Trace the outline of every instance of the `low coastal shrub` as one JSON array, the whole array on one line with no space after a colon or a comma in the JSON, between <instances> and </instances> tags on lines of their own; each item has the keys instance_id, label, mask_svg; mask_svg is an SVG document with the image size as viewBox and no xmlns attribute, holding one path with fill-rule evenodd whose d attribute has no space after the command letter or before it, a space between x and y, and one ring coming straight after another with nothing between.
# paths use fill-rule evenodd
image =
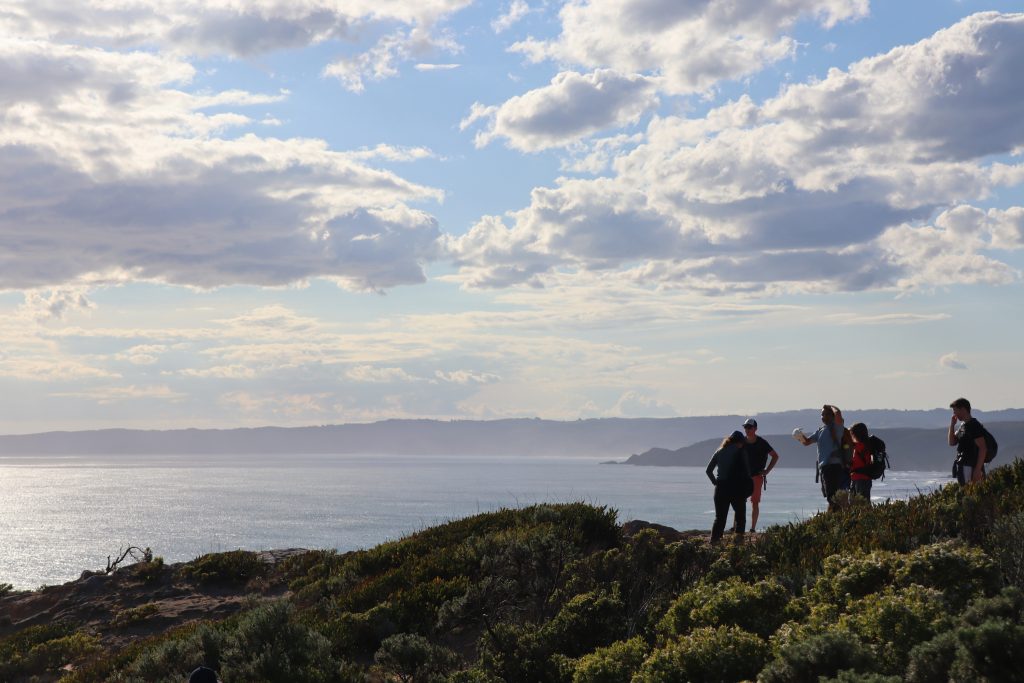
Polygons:
<instances>
[{"instance_id":1,"label":"low coastal shrub","mask_svg":"<svg viewBox=\"0 0 1024 683\"><path fill-rule=\"evenodd\" d=\"M856 673L870 673L876 668L873 651L854 634L842 631L827 631L788 643L783 647L775 658L762 670L757 678L760 683L806 683L815 682L822 678L836 677L839 673L849 670Z\"/></svg>"},{"instance_id":2,"label":"low coastal shrub","mask_svg":"<svg viewBox=\"0 0 1024 683\"><path fill-rule=\"evenodd\" d=\"M630 683L633 677L645 660L649 649L645 641L638 636L628 640L616 642L606 647L600 648L591 653L580 658L576 664L571 683Z\"/></svg>"},{"instance_id":3,"label":"low coastal shrub","mask_svg":"<svg viewBox=\"0 0 1024 683\"><path fill-rule=\"evenodd\" d=\"M252 552L237 550L221 553L204 555L181 567L179 571L182 577L205 584L228 583L244 583L265 573L267 566Z\"/></svg>"},{"instance_id":4,"label":"low coastal shrub","mask_svg":"<svg viewBox=\"0 0 1024 683\"><path fill-rule=\"evenodd\" d=\"M116 613L111 620L109 626L114 629L126 627L144 621L159 612L159 606L155 603L151 602L122 610Z\"/></svg>"},{"instance_id":5,"label":"low coastal shrub","mask_svg":"<svg viewBox=\"0 0 1024 683\"><path fill-rule=\"evenodd\" d=\"M374 657L374 672L380 674L384 680L394 680L412 683L444 683L449 672L458 665L458 656L447 648L431 643L428 639L416 634L402 633L386 638Z\"/></svg>"},{"instance_id":6,"label":"low coastal shrub","mask_svg":"<svg viewBox=\"0 0 1024 683\"><path fill-rule=\"evenodd\" d=\"M769 656L768 646L761 638L734 626L716 628L704 627L693 630L687 635L670 642L664 647L654 651L643 664L633 679L633 683L685 683L696 681L729 683L755 678Z\"/></svg>"},{"instance_id":7,"label":"low coastal shrub","mask_svg":"<svg viewBox=\"0 0 1024 683\"><path fill-rule=\"evenodd\" d=\"M773 578L751 584L745 583L738 576L713 584L701 583L683 594L671 605L659 626L660 632L667 637L684 635L694 628L702 626L734 625L765 638L774 633L786 618L785 609L791 598L789 591Z\"/></svg>"}]
</instances>

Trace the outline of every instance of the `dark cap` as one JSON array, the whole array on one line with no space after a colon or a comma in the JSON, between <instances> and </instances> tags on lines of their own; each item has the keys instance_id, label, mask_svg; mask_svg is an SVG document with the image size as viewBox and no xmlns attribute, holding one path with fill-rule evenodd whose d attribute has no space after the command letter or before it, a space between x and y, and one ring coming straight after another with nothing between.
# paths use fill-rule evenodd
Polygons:
<instances>
[{"instance_id":1,"label":"dark cap","mask_svg":"<svg viewBox=\"0 0 1024 683\"><path fill-rule=\"evenodd\" d=\"M218 679L215 672L211 669L205 666L201 666L192 671L189 677L188 683L218 683Z\"/></svg>"},{"instance_id":2,"label":"dark cap","mask_svg":"<svg viewBox=\"0 0 1024 683\"><path fill-rule=\"evenodd\" d=\"M757 427L757 422L753 418L749 418L743 422L743 427L752 427L756 429Z\"/></svg>"}]
</instances>

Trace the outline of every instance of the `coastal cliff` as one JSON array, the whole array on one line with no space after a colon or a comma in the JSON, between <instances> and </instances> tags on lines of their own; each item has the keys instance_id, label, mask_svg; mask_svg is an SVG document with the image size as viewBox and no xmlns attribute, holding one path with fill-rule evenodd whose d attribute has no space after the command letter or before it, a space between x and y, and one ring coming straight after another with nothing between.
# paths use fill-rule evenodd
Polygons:
<instances>
[{"instance_id":1,"label":"coastal cliff","mask_svg":"<svg viewBox=\"0 0 1024 683\"><path fill-rule=\"evenodd\" d=\"M773 527L743 544L709 545L703 531L683 532L642 522L619 523L613 510L582 504L541 505L483 514L423 530L403 539L358 552L213 553L184 564L166 565L158 558L31 592L0 592L0 681L181 681L200 663L217 669L224 681L385 681L562 683L708 681L1016 680L1024 655L1024 462L996 468L985 482L965 488L951 484L929 495L873 506L856 499L839 510L803 522Z\"/></svg>"}]
</instances>

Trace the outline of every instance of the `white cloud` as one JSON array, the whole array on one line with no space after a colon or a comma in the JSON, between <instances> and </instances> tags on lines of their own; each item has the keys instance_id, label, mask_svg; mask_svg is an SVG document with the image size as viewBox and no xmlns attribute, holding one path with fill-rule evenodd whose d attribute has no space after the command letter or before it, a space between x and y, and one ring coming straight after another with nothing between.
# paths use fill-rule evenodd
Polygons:
<instances>
[{"instance_id":1,"label":"white cloud","mask_svg":"<svg viewBox=\"0 0 1024 683\"><path fill-rule=\"evenodd\" d=\"M962 370L968 369L967 365L961 361L957 352L951 352L940 357L938 362L941 367L949 369Z\"/></svg>"},{"instance_id":2,"label":"white cloud","mask_svg":"<svg viewBox=\"0 0 1024 683\"><path fill-rule=\"evenodd\" d=\"M782 34L802 18L814 18L828 28L841 21L867 16L868 0L703 0L699 2L683 2L676 0L572 0L564 5L560 13L562 33L553 40L526 39L511 47L533 61L551 60L591 68L610 68L623 73L656 73L663 77L665 91L677 94L705 91L721 80L741 78L792 54L796 46L794 39Z\"/></svg>"},{"instance_id":3,"label":"white cloud","mask_svg":"<svg viewBox=\"0 0 1024 683\"><path fill-rule=\"evenodd\" d=\"M507 30L517 23L531 11L528 3L524 0L512 0L508 7L507 11L491 22L491 27L494 32L499 34Z\"/></svg>"},{"instance_id":4,"label":"white cloud","mask_svg":"<svg viewBox=\"0 0 1024 683\"><path fill-rule=\"evenodd\" d=\"M78 391L62 392L54 392L50 395L58 397L84 399L96 402L103 405L126 401L144 400L179 401L186 399L187 395L173 390L165 385L138 386L134 385L121 386L115 385Z\"/></svg>"},{"instance_id":5,"label":"white cloud","mask_svg":"<svg viewBox=\"0 0 1024 683\"><path fill-rule=\"evenodd\" d=\"M450 71L459 68L462 64L454 63L419 63L414 65L414 68L419 71Z\"/></svg>"},{"instance_id":6,"label":"white cloud","mask_svg":"<svg viewBox=\"0 0 1024 683\"><path fill-rule=\"evenodd\" d=\"M487 107L475 102L469 116L459 125L463 129L483 117L491 120L487 130L476 135L476 145L480 147L499 137L505 138L511 148L532 152L568 144L604 129L637 122L640 116L658 104L653 83L646 77L620 74L609 70L599 70L589 74L562 72L555 76L549 85L512 98L498 107Z\"/></svg>"},{"instance_id":7,"label":"white cloud","mask_svg":"<svg viewBox=\"0 0 1024 683\"><path fill-rule=\"evenodd\" d=\"M608 413L610 416L625 417L675 417L680 415L671 405L637 391L630 390L622 394Z\"/></svg>"},{"instance_id":8,"label":"white cloud","mask_svg":"<svg viewBox=\"0 0 1024 683\"><path fill-rule=\"evenodd\" d=\"M0 4L0 25L6 33L41 39L85 43L121 49L154 45L187 53L208 54L226 54L237 57L247 57L276 50L305 47L331 39L352 40L372 26L393 23L429 27L445 16L466 7L470 0L295 0L285 3L276 0L247 0L243 3L232 0L134 0L129 3L112 3L105 0L6 0Z\"/></svg>"},{"instance_id":9,"label":"white cloud","mask_svg":"<svg viewBox=\"0 0 1024 683\"><path fill-rule=\"evenodd\" d=\"M428 28L418 27L408 31L400 30L384 36L369 50L354 56L338 59L323 68L323 76L338 79L346 89L356 93L364 92L366 81L379 81L396 76L399 72L399 66L409 60L441 52L451 54L459 53L462 48L450 35L432 33Z\"/></svg>"},{"instance_id":10,"label":"white cloud","mask_svg":"<svg viewBox=\"0 0 1024 683\"><path fill-rule=\"evenodd\" d=\"M321 140L261 138L251 134L219 138L220 131L248 123L248 116L227 112L206 114L205 107L262 103L266 98L239 91L193 95L177 88L193 76L192 66L174 58L138 52L118 53L7 38L0 40L0 67L6 75L0 87L0 205L0 236L9 245L0 270L0 288L72 287L99 283L144 280L203 287L232 284L281 285L323 276L353 289L376 290L424 280L423 264L434 258L439 229L431 215L407 207L407 202L442 198L440 192L364 164L366 158L422 158L423 151L384 147L348 154L331 150Z\"/></svg>"},{"instance_id":11,"label":"white cloud","mask_svg":"<svg viewBox=\"0 0 1024 683\"><path fill-rule=\"evenodd\" d=\"M971 16L925 40L855 63L846 71L833 70L824 80L791 86L760 106L746 98L714 109L703 118L657 117L647 128L645 141L615 161L613 178L560 180L555 187L533 189L530 206L502 217L484 217L466 235L445 241L467 287L503 287L521 283L541 286L556 273L623 269L638 281L713 295L728 293L859 291L874 288L908 289L966 282L1008 283L1019 277L1013 268L982 252L995 248L1014 248L1019 242L1020 214L1015 209L991 211L982 232L969 238L943 207L987 195L997 172L986 164L993 154L1008 154L1024 145L1024 100L1019 95L1019 64L1024 62L1024 15L985 13ZM1003 167L998 171L1003 182L1012 175ZM498 115L481 109L477 117ZM938 212L934 226L925 223Z\"/></svg>"},{"instance_id":12,"label":"white cloud","mask_svg":"<svg viewBox=\"0 0 1024 683\"><path fill-rule=\"evenodd\" d=\"M63 320L71 311L87 311L96 307L88 298L86 289L81 287L70 288L56 288L48 290L29 290L24 293L25 300L20 309L21 313L25 314L38 321L53 320Z\"/></svg>"},{"instance_id":13,"label":"white cloud","mask_svg":"<svg viewBox=\"0 0 1024 683\"><path fill-rule=\"evenodd\" d=\"M407 382L419 381L418 379L410 375L404 370L398 367L377 367L369 365L360 365L350 368L345 374L346 378L357 382L376 383Z\"/></svg>"}]
</instances>

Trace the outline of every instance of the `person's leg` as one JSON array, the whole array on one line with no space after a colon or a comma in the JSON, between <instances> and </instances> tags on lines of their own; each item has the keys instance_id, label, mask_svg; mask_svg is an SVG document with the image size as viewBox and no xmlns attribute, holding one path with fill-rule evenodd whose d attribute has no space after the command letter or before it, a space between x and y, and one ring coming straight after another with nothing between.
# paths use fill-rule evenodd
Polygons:
<instances>
[{"instance_id":1,"label":"person's leg","mask_svg":"<svg viewBox=\"0 0 1024 683\"><path fill-rule=\"evenodd\" d=\"M868 479L864 480L858 479L852 480L851 490L856 494L865 498L870 503L870 495L872 480Z\"/></svg>"},{"instance_id":2,"label":"person's leg","mask_svg":"<svg viewBox=\"0 0 1024 683\"><path fill-rule=\"evenodd\" d=\"M746 496L737 496L732 499L731 503L734 513L735 527L736 529L735 542L741 544L744 538L744 533L746 518Z\"/></svg>"},{"instance_id":3,"label":"person's leg","mask_svg":"<svg viewBox=\"0 0 1024 683\"><path fill-rule=\"evenodd\" d=\"M833 499L835 494L839 489L841 485L843 476L843 469L841 465L826 465L823 469L822 474L825 491L825 496L829 503L830 510L834 506Z\"/></svg>"},{"instance_id":4,"label":"person's leg","mask_svg":"<svg viewBox=\"0 0 1024 683\"><path fill-rule=\"evenodd\" d=\"M763 488L763 483L764 479L763 475L758 475L753 477L754 490L750 498L751 506L751 517L750 532L755 532L759 514L759 503L761 499L761 492Z\"/></svg>"},{"instance_id":5,"label":"person's leg","mask_svg":"<svg viewBox=\"0 0 1024 683\"><path fill-rule=\"evenodd\" d=\"M711 543L717 543L722 537L728 513L729 505L729 498L721 491L721 487L716 486L714 497L715 517L713 524L711 536Z\"/></svg>"}]
</instances>

